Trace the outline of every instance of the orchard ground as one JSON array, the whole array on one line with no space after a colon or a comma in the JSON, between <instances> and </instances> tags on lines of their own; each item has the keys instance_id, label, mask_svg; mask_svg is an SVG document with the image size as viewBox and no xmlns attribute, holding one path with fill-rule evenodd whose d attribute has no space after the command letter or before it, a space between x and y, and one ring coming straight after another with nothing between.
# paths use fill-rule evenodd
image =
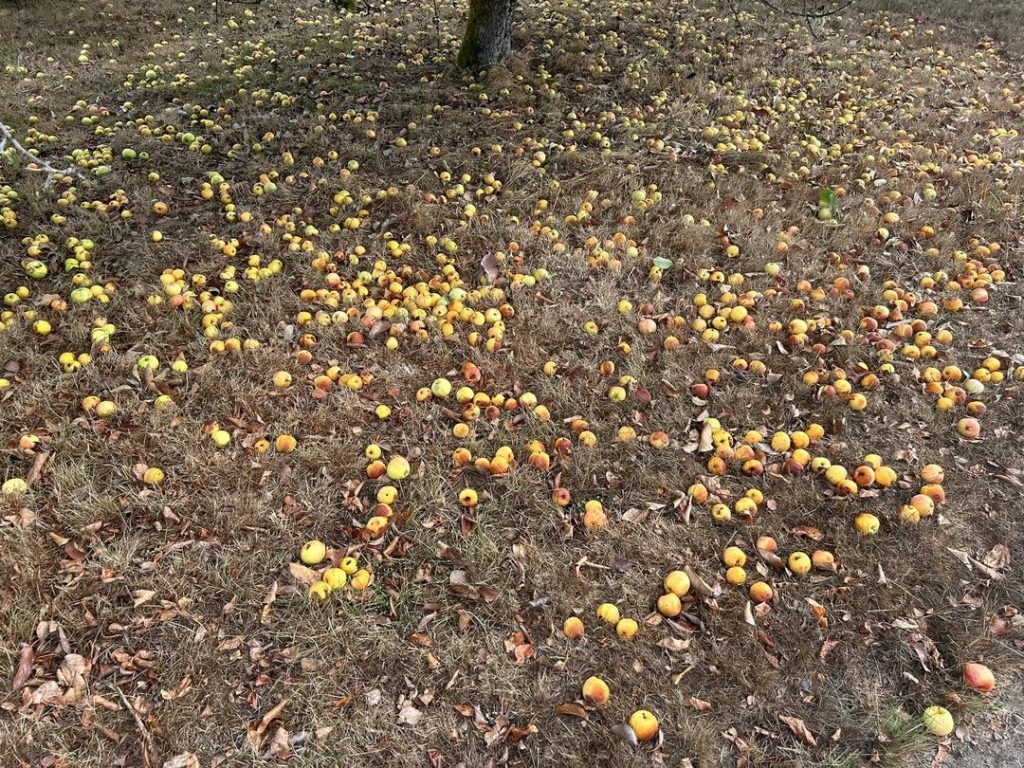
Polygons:
<instances>
[{"instance_id":1,"label":"orchard ground","mask_svg":"<svg viewBox=\"0 0 1024 768\"><path fill-rule=\"evenodd\" d=\"M53 166L78 165L81 178L32 173L11 148L0 167L0 293L5 295L0 336L1 672L0 739L5 765L532 765L859 766L1019 764L1021 619L1022 243L1024 92L1012 19L976 2L922 15L886 2L811 26L692 3L540 2L521 9L511 68L474 77L452 69L461 9L393 1L356 14L274 1L255 6L163 4L9 5L0 8L0 119ZM951 711L956 729L946 738L927 733L920 715L933 704ZM655 714L661 731L639 745L624 725L638 709ZM968 661L994 670L994 692L970 691L961 673ZM631 641L596 615L605 602L638 625ZM606 681L610 698L600 707L581 695L590 676ZM570 640L562 627L575 614L585 634Z\"/></svg>"}]
</instances>

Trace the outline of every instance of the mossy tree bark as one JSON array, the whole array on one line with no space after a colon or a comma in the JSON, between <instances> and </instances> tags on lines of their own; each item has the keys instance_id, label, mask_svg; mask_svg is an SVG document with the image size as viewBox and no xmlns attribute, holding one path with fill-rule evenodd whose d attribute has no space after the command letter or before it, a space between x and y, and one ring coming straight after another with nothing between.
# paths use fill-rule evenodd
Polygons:
<instances>
[{"instance_id":1,"label":"mossy tree bark","mask_svg":"<svg viewBox=\"0 0 1024 768\"><path fill-rule=\"evenodd\" d=\"M517 0L469 0L469 11L465 33L457 58L457 63L460 67L480 69L495 65L505 65L511 53L511 43L512 21Z\"/></svg>"}]
</instances>

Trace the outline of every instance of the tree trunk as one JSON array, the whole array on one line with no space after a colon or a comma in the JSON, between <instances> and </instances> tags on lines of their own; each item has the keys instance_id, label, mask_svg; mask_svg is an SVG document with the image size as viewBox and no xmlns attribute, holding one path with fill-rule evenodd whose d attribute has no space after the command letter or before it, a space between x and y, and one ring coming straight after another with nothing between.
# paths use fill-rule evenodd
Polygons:
<instances>
[{"instance_id":1,"label":"tree trunk","mask_svg":"<svg viewBox=\"0 0 1024 768\"><path fill-rule=\"evenodd\" d=\"M469 11L465 33L457 58L459 67L481 69L494 65L505 65L511 53L511 42L512 20L517 0L469 0Z\"/></svg>"}]
</instances>

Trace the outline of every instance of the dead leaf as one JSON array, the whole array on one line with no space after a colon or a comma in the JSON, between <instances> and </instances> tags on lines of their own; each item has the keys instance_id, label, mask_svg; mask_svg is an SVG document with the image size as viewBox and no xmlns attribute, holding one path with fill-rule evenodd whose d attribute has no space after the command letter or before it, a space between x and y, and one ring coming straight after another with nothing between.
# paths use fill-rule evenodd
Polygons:
<instances>
[{"instance_id":1,"label":"dead leaf","mask_svg":"<svg viewBox=\"0 0 1024 768\"><path fill-rule=\"evenodd\" d=\"M993 569L1004 569L1008 567L1010 563L1010 552L1005 544L998 543L987 553L983 559L983 563Z\"/></svg>"},{"instance_id":2,"label":"dead leaf","mask_svg":"<svg viewBox=\"0 0 1024 768\"><path fill-rule=\"evenodd\" d=\"M36 457L30 470L25 479L26 484L32 488L38 481L41 476L43 467L50 456L50 452L41 452Z\"/></svg>"},{"instance_id":3,"label":"dead leaf","mask_svg":"<svg viewBox=\"0 0 1024 768\"><path fill-rule=\"evenodd\" d=\"M449 587L454 594L475 600L479 599L479 591L476 587L469 583L468 576L464 570L457 569L452 571L449 577Z\"/></svg>"},{"instance_id":4,"label":"dead leaf","mask_svg":"<svg viewBox=\"0 0 1024 768\"><path fill-rule=\"evenodd\" d=\"M32 676L35 655L32 646L28 644L23 644L19 655L19 659L12 683L12 691L16 691L24 685Z\"/></svg>"},{"instance_id":5,"label":"dead leaf","mask_svg":"<svg viewBox=\"0 0 1024 768\"><path fill-rule=\"evenodd\" d=\"M155 597L156 593L155 591L147 590L136 590L132 593L134 602L133 607L137 608L150 601Z\"/></svg>"},{"instance_id":6,"label":"dead leaf","mask_svg":"<svg viewBox=\"0 0 1024 768\"><path fill-rule=\"evenodd\" d=\"M534 656L535 652L534 645L527 643L526 643L515 646L514 655L517 663L522 664Z\"/></svg>"},{"instance_id":7,"label":"dead leaf","mask_svg":"<svg viewBox=\"0 0 1024 768\"><path fill-rule=\"evenodd\" d=\"M779 719L801 740L811 746L817 746L817 740L807 728L803 720L799 718L779 715Z\"/></svg>"},{"instance_id":8,"label":"dead leaf","mask_svg":"<svg viewBox=\"0 0 1024 768\"><path fill-rule=\"evenodd\" d=\"M947 550L949 552L964 565L970 570L973 570L968 553L964 551L948 547Z\"/></svg>"},{"instance_id":9,"label":"dead leaf","mask_svg":"<svg viewBox=\"0 0 1024 768\"><path fill-rule=\"evenodd\" d=\"M482 258L480 263L489 281L494 282L501 274L500 266L496 256L493 252L487 252Z\"/></svg>"},{"instance_id":10,"label":"dead leaf","mask_svg":"<svg viewBox=\"0 0 1024 768\"><path fill-rule=\"evenodd\" d=\"M785 564L779 555L778 555L773 551L762 548L757 548L758 555L763 561L772 567L781 570L785 568Z\"/></svg>"},{"instance_id":11,"label":"dead leaf","mask_svg":"<svg viewBox=\"0 0 1024 768\"><path fill-rule=\"evenodd\" d=\"M539 732L538 727L531 723L524 727L513 727L509 730L508 739L510 743L515 744L530 736Z\"/></svg>"},{"instance_id":12,"label":"dead leaf","mask_svg":"<svg viewBox=\"0 0 1024 768\"><path fill-rule=\"evenodd\" d=\"M193 753L187 752L175 756L169 759L162 764L162 768L200 768L200 763L199 758Z\"/></svg>"},{"instance_id":13,"label":"dead leaf","mask_svg":"<svg viewBox=\"0 0 1024 768\"><path fill-rule=\"evenodd\" d=\"M91 661L79 654L72 653L65 656L57 673L58 682L63 686L68 687L74 685L77 678L87 678L91 670Z\"/></svg>"},{"instance_id":14,"label":"dead leaf","mask_svg":"<svg viewBox=\"0 0 1024 768\"><path fill-rule=\"evenodd\" d=\"M277 581L275 580L264 599L261 611L261 624L266 625L270 623L270 614L271 608L276 599L279 585Z\"/></svg>"},{"instance_id":15,"label":"dead leaf","mask_svg":"<svg viewBox=\"0 0 1024 768\"><path fill-rule=\"evenodd\" d=\"M589 712L577 703L563 703L556 706L554 712L555 716L560 716L564 715L573 716L585 720L589 720Z\"/></svg>"},{"instance_id":16,"label":"dead leaf","mask_svg":"<svg viewBox=\"0 0 1024 768\"><path fill-rule=\"evenodd\" d=\"M63 703L63 694L57 682L53 680L48 680L43 683L33 691L29 701L30 705L37 705L44 704L50 706L61 706Z\"/></svg>"},{"instance_id":17,"label":"dead leaf","mask_svg":"<svg viewBox=\"0 0 1024 768\"><path fill-rule=\"evenodd\" d=\"M814 541L819 542L824 538L824 534L818 528L810 526L796 526L791 529L791 532L796 535L805 537Z\"/></svg>"},{"instance_id":18,"label":"dead leaf","mask_svg":"<svg viewBox=\"0 0 1024 768\"><path fill-rule=\"evenodd\" d=\"M709 702L693 696L690 696L685 703L694 709L699 712L703 712L711 710L713 705Z\"/></svg>"},{"instance_id":19,"label":"dead leaf","mask_svg":"<svg viewBox=\"0 0 1024 768\"><path fill-rule=\"evenodd\" d=\"M308 586L314 584L320 580L318 574L311 569L297 562L291 562L289 565L289 572L291 576L300 582Z\"/></svg>"},{"instance_id":20,"label":"dead leaf","mask_svg":"<svg viewBox=\"0 0 1024 768\"><path fill-rule=\"evenodd\" d=\"M1003 579L1004 575L987 564L973 557L964 551L948 547L947 550L971 571L979 571L988 578L998 581ZM1008 551L1006 557L1010 557Z\"/></svg>"},{"instance_id":21,"label":"dead leaf","mask_svg":"<svg viewBox=\"0 0 1024 768\"><path fill-rule=\"evenodd\" d=\"M398 722L409 725L414 727L418 725L423 716L423 712L413 706L410 702L406 701L398 715Z\"/></svg>"},{"instance_id":22,"label":"dead leaf","mask_svg":"<svg viewBox=\"0 0 1024 768\"><path fill-rule=\"evenodd\" d=\"M643 510L634 507L625 511L622 515L622 519L626 522L632 524L642 522L647 518L649 513L648 510Z\"/></svg>"},{"instance_id":23,"label":"dead leaf","mask_svg":"<svg viewBox=\"0 0 1024 768\"><path fill-rule=\"evenodd\" d=\"M289 734L287 730L283 727L279 727L271 741L269 748L270 754L276 759L281 762L287 761L291 755L291 750Z\"/></svg>"},{"instance_id":24,"label":"dead leaf","mask_svg":"<svg viewBox=\"0 0 1024 768\"><path fill-rule=\"evenodd\" d=\"M666 637L659 640L657 644L660 647L672 652L682 652L688 650L691 643L690 639L686 639L675 637Z\"/></svg>"},{"instance_id":25,"label":"dead leaf","mask_svg":"<svg viewBox=\"0 0 1024 768\"><path fill-rule=\"evenodd\" d=\"M824 642L819 652L819 658L823 660L842 642L839 640L831 639Z\"/></svg>"},{"instance_id":26,"label":"dead leaf","mask_svg":"<svg viewBox=\"0 0 1024 768\"><path fill-rule=\"evenodd\" d=\"M700 436L698 446L698 451L702 453L711 451L714 445L713 436L713 429L709 421L705 421Z\"/></svg>"},{"instance_id":27,"label":"dead leaf","mask_svg":"<svg viewBox=\"0 0 1024 768\"><path fill-rule=\"evenodd\" d=\"M705 597L713 597L715 594L715 590L687 564L684 568L684 571L688 577L693 588L697 593Z\"/></svg>"},{"instance_id":28,"label":"dead leaf","mask_svg":"<svg viewBox=\"0 0 1024 768\"><path fill-rule=\"evenodd\" d=\"M287 699L283 699L265 714L257 724L250 724L248 735L250 745L254 750L259 750L262 743L263 737L270 724L281 715L288 701Z\"/></svg>"}]
</instances>

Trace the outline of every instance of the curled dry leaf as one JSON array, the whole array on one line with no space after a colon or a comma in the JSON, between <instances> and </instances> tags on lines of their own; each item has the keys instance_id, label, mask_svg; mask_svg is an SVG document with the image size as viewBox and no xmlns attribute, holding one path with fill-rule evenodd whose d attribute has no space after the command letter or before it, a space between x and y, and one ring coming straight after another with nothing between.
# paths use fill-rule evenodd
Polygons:
<instances>
[{"instance_id":1,"label":"curled dry leaf","mask_svg":"<svg viewBox=\"0 0 1024 768\"><path fill-rule=\"evenodd\" d=\"M1002 543L998 543L987 553L983 559L983 563L987 566L994 569L1004 569L1008 567L1010 563L1010 552L1007 546Z\"/></svg>"},{"instance_id":2,"label":"curled dry leaf","mask_svg":"<svg viewBox=\"0 0 1024 768\"><path fill-rule=\"evenodd\" d=\"M705 597L711 597L715 596L715 590L701 577L694 571L690 565L685 565L684 571L688 577L693 588L697 593Z\"/></svg>"},{"instance_id":3,"label":"curled dry leaf","mask_svg":"<svg viewBox=\"0 0 1024 768\"><path fill-rule=\"evenodd\" d=\"M589 714L585 708L578 704L574 703L561 703L555 707L554 714L558 716L568 715L585 720L589 720Z\"/></svg>"},{"instance_id":4,"label":"curled dry leaf","mask_svg":"<svg viewBox=\"0 0 1024 768\"><path fill-rule=\"evenodd\" d=\"M795 717L779 715L779 719L802 741L811 746L817 746L817 741L813 734L808 730L803 720Z\"/></svg>"},{"instance_id":5,"label":"curled dry leaf","mask_svg":"<svg viewBox=\"0 0 1024 768\"><path fill-rule=\"evenodd\" d=\"M413 706L408 700L398 713L398 722L415 727L419 724L423 716L423 712Z\"/></svg>"},{"instance_id":6,"label":"curled dry leaf","mask_svg":"<svg viewBox=\"0 0 1024 768\"><path fill-rule=\"evenodd\" d=\"M820 529L812 526L797 526L792 528L791 527L791 532L795 535L807 538L816 542L820 542L824 537L824 535Z\"/></svg>"},{"instance_id":7,"label":"curled dry leaf","mask_svg":"<svg viewBox=\"0 0 1024 768\"><path fill-rule=\"evenodd\" d=\"M32 676L35 655L32 646L28 644L23 644L19 654L19 658L14 677L12 681L12 691L15 691L22 687Z\"/></svg>"},{"instance_id":8,"label":"curled dry leaf","mask_svg":"<svg viewBox=\"0 0 1024 768\"><path fill-rule=\"evenodd\" d=\"M690 696L685 703L697 711L702 712L708 711L712 709L712 703L698 698L694 696Z\"/></svg>"},{"instance_id":9,"label":"curled dry leaf","mask_svg":"<svg viewBox=\"0 0 1024 768\"><path fill-rule=\"evenodd\" d=\"M649 511L633 507L634 508L627 509L622 515L622 519L626 522L632 524L638 523L643 521L648 517Z\"/></svg>"},{"instance_id":10,"label":"curled dry leaf","mask_svg":"<svg viewBox=\"0 0 1024 768\"><path fill-rule=\"evenodd\" d=\"M763 561L775 569L782 570L785 568L785 564L781 557L773 551L761 548L757 548L758 554L762 561Z\"/></svg>"},{"instance_id":11,"label":"curled dry leaf","mask_svg":"<svg viewBox=\"0 0 1024 768\"><path fill-rule=\"evenodd\" d=\"M320 581L319 576L316 572L300 563L293 562L289 564L289 572L291 576L301 583L308 586Z\"/></svg>"},{"instance_id":12,"label":"curled dry leaf","mask_svg":"<svg viewBox=\"0 0 1024 768\"><path fill-rule=\"evenodd\" d=\"M686 639L675 637L666 637L659 640L657 644L660 647L672 652L682 652L688 650L690 647L691 643L690 639Z\"/></svg>"},{"instance_id":13,"label":"curled dry leaf","mask_svg":"<svg viewBox=\"0 0 1024 768\"><path fill-rule=\"evenodd\" d=\"M500 276L501 272L500 266L496 256L493 252L487 252L482 258L480 263L489 281L494 282Z\"/></svg>"},{"instance_id":14,"label":"curled dry leaf","mask_svg":"<svg viewBox=\"0 0 1024 768\"><path fill-rule=\"evenodd\" d=\"M539 732L538 727L532 723L531 723L524 727L511 727L508 734L508 741L513 744L518 743L524 739Z\"/></svg>"},{"instance_id":15,"label":"curled dry leaf","mask_svg":"<svg viewBox=\"0 0 1024 768\"><path fill-rule=\"evenodd\" d=\"M272 722L280 717L288 701L287 699L283 699L267 712L257 724L250 724L248 735L250 745L255 749L259 749L262 743L265 733Z\"/></svg>"},{"instance_id":16,"label":"curled dry leaf","mask_svg":"<svg viewBox=\"0 0 1024 768\"><path fill-rule=\"evenodd\" d=\"M708 422L704 422L700 436L698 446L698 451L702 453L711 451L714 446L712 425Z\"/></svg>"},{"instance_id":17,"label":"curled dry leaf","mask_svg":"<svg viewBox=\"0 0 1024 768\"><path fill-rule=\"evenodd\" d=\"M269 746L269 753L276 759L281 762L287 761L291 756L291 741L288 731L283 727L278 727L273 737Z\"/></svg>"},{"instance_id":18,"label":"curled dry leaf","mask_svg":"<svg viewBox=\"0 0 1024 768\"><path fill-rule=\"evenodd\" d=\"M270 622L270 611L276 599L279 587L278 581L275 580L268 591L267 595L264 598L261 610L261 616L260 620L261 624L268 625Z\"/></svg>"}]
</instances>

